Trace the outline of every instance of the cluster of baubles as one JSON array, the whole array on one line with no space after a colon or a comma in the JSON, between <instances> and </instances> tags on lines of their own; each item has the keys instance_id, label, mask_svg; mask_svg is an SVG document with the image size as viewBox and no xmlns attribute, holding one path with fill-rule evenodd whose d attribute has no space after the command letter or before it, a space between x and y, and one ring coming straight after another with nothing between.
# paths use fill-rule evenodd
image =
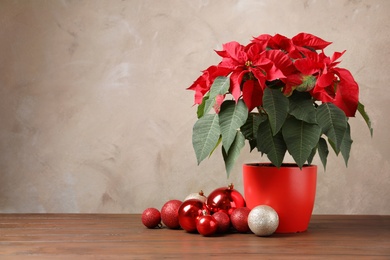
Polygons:
<instances>
[{"instance_id":1,"label":"cluster of baubles","mask_svg":"<svg viewBox=\"0 0 390 260\"><path fill-rule=\"evenodd\" d=\"M165 203L161 209L161 213L157 208L146 208L142 214L142 222L146 227L151 228L162 227L162 222L167 228L174 229L183 229L188 232L195 233L197 232L204 236L209 236L226 233L232 230L241 233L253 232L256 236L268 236L274 233L278 226L279 222L278 216L275 210L268 206L264 205L257 206L252 209L247 208L244 197L234 187L232 183L227 187L222 187L214 190L206 197L202 192L189 194L183 201L179 200L171 200Z\"/></svg>"}]
</instances>

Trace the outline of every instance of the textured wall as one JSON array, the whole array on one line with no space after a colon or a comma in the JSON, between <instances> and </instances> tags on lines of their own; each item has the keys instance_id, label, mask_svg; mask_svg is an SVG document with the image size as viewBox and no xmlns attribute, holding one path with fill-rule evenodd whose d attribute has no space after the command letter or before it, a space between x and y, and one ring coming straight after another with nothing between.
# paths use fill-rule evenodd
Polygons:
<instances>
[{"instance_id":1,"label":"textured wall","mask_svg":"<svg viewBox=\"0 0 390 260\"><path fill-rule=\"evenodd\" d=\"M147 207L161 207L168 199L182 199L190 193L203 189L206 194L231 182L242 192L241 163L267 160L256 153L243 153L230 178L226 178L221 156L217 154L197 166L191 143L192 126L196 119L192 92L184 90L200 75L200 70L219 61L212 49L220 49L222 43L235 40L245 44L251 37L264 33L280 33L290 37L301 31L310 32L334 43L329 51L347 50L341 65L351 70L361 88L361 99L372 118L375 131L372 140L361 116L351 119L354 143L348 168L344 166L343 158L330 155L326 173L320 166L315 213L376 214L390 214L390 139L388 135L390 103L389 83L390 0L301 0L165 0L94 1L48 0L1 0L0 5L0 212L111 212L138 213Z\"/></svg>"}]
</instances>

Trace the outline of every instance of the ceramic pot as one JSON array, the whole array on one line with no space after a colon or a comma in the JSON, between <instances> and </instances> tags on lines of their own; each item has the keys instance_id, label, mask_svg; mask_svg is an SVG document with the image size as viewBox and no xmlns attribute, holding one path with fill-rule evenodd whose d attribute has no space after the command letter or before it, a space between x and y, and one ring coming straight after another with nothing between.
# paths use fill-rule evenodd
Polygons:
<instances>
[{"instance_id":1,"label":"ceramic pot","mask_svg":"<svg viewBox=\"0 0 390 260\"><path fill-rule=\"evenodd\" d=\"M306 165L302 167L302 171L296 164L283 164L279 169L271 164L243 164L243 175L244 195L247 207L251 209L259 205L266 205L270 206L278 213L279 219L279 225L275 233L293 233L306 231L310 221L314 204L316 191L317 165Z\"/></svg>"}]
</instances>

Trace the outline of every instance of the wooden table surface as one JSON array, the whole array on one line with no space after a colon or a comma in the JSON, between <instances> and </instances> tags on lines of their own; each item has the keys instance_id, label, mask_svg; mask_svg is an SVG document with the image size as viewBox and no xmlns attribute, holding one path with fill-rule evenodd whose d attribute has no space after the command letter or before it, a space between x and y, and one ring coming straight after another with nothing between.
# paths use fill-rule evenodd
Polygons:
<instances>
[{"instance_id":1,"label":"wooden table surface","mask_svg":"<svg viewBox=\"0 0 390 260\"><path fill-rule=\"evenodd\" d=\"M228 259L238 259L242 256L246 259L314 259L318 258L335 259L356 259L360 257L367 259L390 259L390 216L325 215L313 215L308 231L295 234L275 234L269 237L258 237L250 233L246 234L232 233L219 236L209 237L188 233L182 230L160 229L148 229L142 225L140 214L0 214L0 259L160 259L164 258L197 259L221 258Z\"/></svg>"}]
</instances>

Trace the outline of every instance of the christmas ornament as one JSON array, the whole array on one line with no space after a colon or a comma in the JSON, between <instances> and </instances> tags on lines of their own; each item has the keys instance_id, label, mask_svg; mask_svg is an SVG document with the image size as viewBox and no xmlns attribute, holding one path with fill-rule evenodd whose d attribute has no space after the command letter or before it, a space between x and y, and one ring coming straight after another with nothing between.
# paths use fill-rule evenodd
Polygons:
<instances>
[{"instance_id":1,"label":"christmas ornament","mask_svg":"<svg viewBox=\"0 0 390 260\"><path fill-rule=\"evenodd\" d=\"M248 225L250 229L255 235L260 236L268 236L274 233L276 230L279 224L279 218L277 213L272 207L265 205L261 205L253 208L250 212L248 216Z\"/></svg>"},{"instance_id":2,"label":"christmas ornament","mask_svg":"<svg viewBox=\"0 0 390 260\"><path fill-rule=\"evenodd\" d=\"M172 229L176 229L180 227L179 223L178 212L180 205L181 207L182 201L178 200L170 200L164 204L161 210L161 217L162 221L168 228Z\"/></svg>"},{"instance_id":3,"label":"christmas ornament","mask_svg":"<svg viewBox=\"0 0 390 260\"><path fill-rule=\"evenodd\" d=\"M154 228L159 226L160 228L161 224L161 215L159 210L155 208L148 208L144 210L142 214L142 223L148 228Z\"/></svg>"},{"instance_id":4,"label":"christmas ornament","mask_svg":"<svg viewBox=\"0 0 390 260\"><path fill-rule=\"evenodd\" d=\"M236 190L234 188L233 184L231 184L227 187L222 187L217 189L210 193L210 194L207 198L206 202L206 206L210 211L214 213L219 211L223 211L230 215L232 211L236 208L245 207L245 201L242 195Z\"/></svg>"},{"instance_id":5,"label":"christmas ornament","mask_svg":"<svg viewBox=\"0 0 390 260\"><path fill-rule=\"evenodd\" d=\"M181 229L182 228L188 232L194 232L197 230L196 226L197 222L197 218L202 215L202 210L204 209L204 205L200 200L194 199L191 199L184 201L181 205L178 211L179 225L180 223Z\"/></svg>"},{"instance_id":6,"label":"christmas ornament","mask_svg":"<svg viewBox=\"0 0 390 260\"><path fill-rule=\"evenodd\" d=\"M184 200L185 201L191 199L197 199L203 202L204 203L206 202L206 198L207 199L202 190L200 192L196 193L192 193L187 196Z\"/></svg>"},{"instance_id":7,"label":"christmas ornament","mask_svg":"<svg viewBox=\"0 0 390 260\"><path fill-rule=\"evenodd\" d=\"M225 212L221 211L220 211L218 212L217 212L212 215L215 219L217 222L217 227L218 225L217 232L218 233L226 233L229 229L231 225L230 217Z\"/></svg>"},{"instance_id":8,"label":"christmas ornament","mask_svg":"<svg viewBox=\"0 0 390 260\"><path fill-rule=\"evenodd\" d=\"M206 236L210 236L216 233L218 226L218 224L216 220L213 216L209 215L206 210L202 210L202 215L197 218L196 227L197 230L201 235Z\"/></svg>"},{"instance_id":9,"label":"christmas ornament","mask_svg":"<svg viewBox=\"0 0 390 260\"><path fill-rule=\"evenodd\" d=\"M232 226L239 232L242 233L246 233L249 231L250 231L248 224L248 216L251 210L249 208L245 207L241 207L233 210L230 217L231 219Z\"/></svg>"}]
</instances>

